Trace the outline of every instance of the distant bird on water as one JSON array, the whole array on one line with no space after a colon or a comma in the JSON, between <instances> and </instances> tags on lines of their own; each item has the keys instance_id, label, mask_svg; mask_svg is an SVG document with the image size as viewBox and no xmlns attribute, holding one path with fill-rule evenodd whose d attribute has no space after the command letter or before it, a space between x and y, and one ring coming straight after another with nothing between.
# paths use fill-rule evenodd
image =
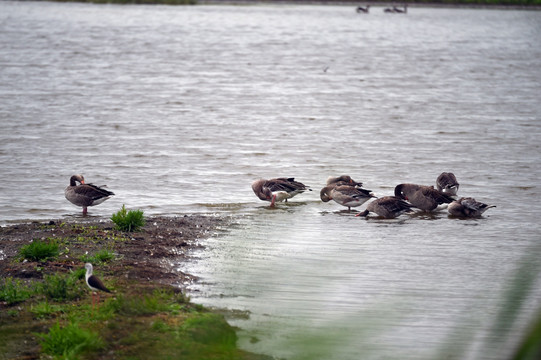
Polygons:
<instances>
[{"instance_id":1,"label":"distant bird on water","mask_svg":"<svg viewBox=\"0 0 541 360\"><path fill-rule=\"evenodd\" d=\"M92 184L86 184L83 175L72 175L70 179L70 185L65 190L65 198L75 205L83 208L83 215L87 215L87 207L100 204L114 195L114 193ZM81 184L77 186L77 182Z\"/></svg>"},{"instance_id":2,"label":"distant bird on water","mask_svg":"<svg viewBox=\"0 0 541 360\"><path fill-rule=\"evenodd\" d=\"M440 205L453 202L454 198L430 186L419 185L415 184L406 184L400 184L396 186L394 191L396 197L406 200L409 202L415 207L424 211L434 211Z\"/></svg>"},{"instance_id":3,"label":"distant bird on water","mask_svg":"<svg viewBox=\"0 0 541 360\"><path fill-rule=\"evenodd\" d=\"M397 6L393 6L392 8L385 8L384 11L386 13L407 13L407 4L404 4L403 9L398 8Z\"/></svg>"},{"instance_id":4,"label":"distant bird on water","mask_svg":"<svg viewBox=\"0 0 541 360\"><path fill-rule=\"evenodd\" d=\"M357 13L369 13L369 11L370 5L368 5L364 7L360 6L357 7L356 10Z\"/></svg>"},{"instance_id":5,"label":"distant bird on water","mask_svg":"<svg viewBox=\"0 0 541 360\"><path fill-rule=\"evenodd\" d=\"M100 279L97 276L93 275L93 267L91 263L86 263L85 266L86 271L85 278L86 282L88 286L92 291L92 302L94 306L94 294L96 293L98 297L98 304L99 302L99 291L103 291L108 293L112 292L108 289L107 289Z\"/></svg>"},{"instance_id":6,"label":"distant bird on water","mask_svg":"<svg viewBox=\"0 0 541 360\"><path fill-rule=\"evenodd\" d=\"M356 215L365 217L369 215L370 212L374 212L381 217L388 219L396 218L402 214L408 212L412 212L412 205L400 198L395 196L386 196L377 199L368 204L366 210Z\"/></svg>"},{"instance_id":7,"label":"distant bird on water","mask_svg":"<svg viewBox=\"0 0 541 360\"><path fill-rule=\"evenodd\" d=\"M497 206L493 205L488 205L484 203L476 201L474 198L468 197L464 197L451 203L448 207L448 212L452 215L458 217L471 218L476 217L480 217L484 212L490 208Z\"/></svg>"},{"instance_id":8,"label":"distant bird on water","mask_svg":"<svg viewBox=\"0 0 541 360\"><path fill-rule=\"evenodd\" d=\"M449 172L442 172L438 177L436 181L436 185L438 190L448 194L452 196L456 196L459 186L459 184L454 174Z\"/></svg>"},{"instance_id":9,"label":"distant bird on water","mask_svg":"<svg viewBox=\"0 0 541 360\"><path fill-rule=\"evenodd\" d=\"M312 191L309 187L300 182L294 180L294 178L277 178L268 180L262 179L257 180L252 183L252 189L258 198L262 200L271 202L271 207L274 207L275 203L283 201L287 202L288 199L307 190Z\"/></svg>"}]
</instances>

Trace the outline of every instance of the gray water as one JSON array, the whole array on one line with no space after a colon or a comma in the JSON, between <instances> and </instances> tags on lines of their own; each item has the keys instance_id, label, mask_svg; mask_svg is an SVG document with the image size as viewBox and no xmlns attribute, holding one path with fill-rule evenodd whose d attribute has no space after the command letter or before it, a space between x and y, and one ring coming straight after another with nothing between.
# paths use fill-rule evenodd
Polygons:
<instances>
[{"instance_id":1,"label":"gray water","mask_svg":"<svg viewBox=\"0 0 541 360\"><path fill-rule=\"evenodd\" d=\"M386 14L375 6L369 15L358 15L351 6L123 6L1 1L0 6L0 223L80 217L82 212L64 199L63 191L73 173L83 173L88 183L106 184L117 196L89 211L91 216L107 218L122 206L141 209L148 215L198 213L227 216L233 223L201 242L207 247L181 268L200 276L200 281L189 286L193 301L228 310L229 322L239 327L240 345L248 350L291 359L507 359L539 308L541 260L539 215L541 110L541 12L522 11L410 8L408 15ZM321 203L318 192L329 175L349 174L380 196L391 194L396 183L409 182L432 185L441 171L453 171L461 184L459 194L497 205L478 220L451 219L443 212L400 217L394 220L360 219L335 203ZM249 187L253 179L292 175L314 189L272 209L256 198Z\"/></svg>"}]
</instances>

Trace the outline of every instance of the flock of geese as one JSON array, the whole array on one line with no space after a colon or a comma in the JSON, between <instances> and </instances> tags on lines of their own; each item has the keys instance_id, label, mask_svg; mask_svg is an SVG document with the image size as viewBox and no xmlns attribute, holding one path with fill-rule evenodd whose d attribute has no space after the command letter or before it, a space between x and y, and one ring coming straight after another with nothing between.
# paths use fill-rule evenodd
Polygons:
<instances>
[{"instance_id":1,"label":"flock of geese","mask_svg":"<svg viewBox=\"0 0 541 360\"><path fill-rule=\"evenodd\" d=\"M323 202L334 201L346 207L351 212L351 208L360 206L372 198L376 199L369 203L364 211L356 215L367 217L371 212L376 214L380 217L388 219L395 218L407 212L414 212L414 208L427 212L436 211L446 206L450 215L465 218L479 217L487 210L496 205L488 205L477 201L470 197L457 197L459 185L453 173L444 172L436 179L436 188L432 186L403 183L396 186L394 190L394 196L386 196L378 198L369 190L362 187L362 182L355 181L348 175L343 175L336 177L329 177L325 185L320 192L320 197ZM270 206L274 207L276 202L284 201L298 194L311 189L302 183L294 180L294 178L276 178L271 180L260 179L253 182L252 188L257 197L262 200L271 202Z\"/></svg>"},{"instance_id":2,"label":"flock of geese","mask_svg":"<svg viewBox=\"0 0 541 360\"><path fill-rule=\"evenodd\" d=\"M372 198L376 199L367 204L366 210L356 215L366 217L372 212L383 218L395 218L407 212L413 212L414 208L427 212L438 211L443 205L452 216L469 218L474 217L479 217L487 210L496 205L488 205L477 201L470 197L457 197L459 186L454 173L444 172L436 179L436 188L432 186L403 183L396 186L394 190L394 196L386 196L378 198L369 190L362 187L364 183L353 180L349 175L328 178L325 186L320 190L320 198L324 203L332 200L346 207L351 212L351 208L360 206ZM252 190L259 199L271 202L270 206L274 207L277 202L285 201L305 191L312 191L309 187L293 178L275 178L270 180L260 179L252 182ZM69 185L65 190L65 198L75 205L83 208L83 215L87 214L87 208L100 204L110 198L114 193L101 187L86 182L81 174L71 176Z\"/></svg>"},{"instance_id":3,"label":"flock of geese","mask_svg":"<svg viewBox=\"0 0 541 360\"><path fill-rule=\"evenodd\" d=\"M407 4L405 4L401 7L394 6L390 7L384 8L383 12L388 13L403 13L403 14L407 13ZM356 8L356 12L359 13L369 13L370 5L365 5L367 6L359 6Z\"/></svg>"}]
</instances>

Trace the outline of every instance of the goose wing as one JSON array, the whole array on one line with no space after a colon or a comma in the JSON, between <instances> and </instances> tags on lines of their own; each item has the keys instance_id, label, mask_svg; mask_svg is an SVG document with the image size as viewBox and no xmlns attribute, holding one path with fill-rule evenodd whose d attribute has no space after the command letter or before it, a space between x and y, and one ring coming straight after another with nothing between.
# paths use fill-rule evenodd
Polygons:
<instances>
[{"instance_id":1,"label":"goose wing","mask_svg":"<svg viewBox=\"0 0 541 360\"><path fill-rule=\"evenodd\" d=\"M74 187L73 190L76 195L83 196L90 199L95 200L114 195L114 193L95 185L91 184L81 184L81 185Z\"/></svg>"},{"instance_id":2,"label":"goose wing","mask_svg":"<svg viewBox=\"0 0 541 360\"><path fill-rule=\"evenodd\" d=\"M290 192L302 190L306 190L308 188L302 183L294 180L294 178L277 178L275 179L267 180L264 185L264 186L268 188L273 192L281 191Z\"/></svg>"},{"instance_id":3,"label":"goose wing","mask_svg":"<svg viewBox=\"0 0 541 360\"><path fill-rule=\"evenodd\" d=\"M438 190L431 187L426 186L421 188L421 191L424 197L435 199L433 200L435 201L440 205L444 203L450 203L454 201L454 199L450 196Z\"/></svg>"}]
</instances>

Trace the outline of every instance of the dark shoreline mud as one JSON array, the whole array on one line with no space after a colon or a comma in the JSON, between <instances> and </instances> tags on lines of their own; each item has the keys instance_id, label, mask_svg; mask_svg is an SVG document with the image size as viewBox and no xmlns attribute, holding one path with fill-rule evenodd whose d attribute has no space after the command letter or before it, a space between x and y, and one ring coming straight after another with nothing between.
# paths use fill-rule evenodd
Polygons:
<instances>
[{"instance_id":1,"label":"dark shoreline mud","mask_svg":"<svg viewBox=\"0 0 541 360\"><path fill-rule=\"evenodd\" d=\"M71 220L53 220L42 222L28 222L0 227L0 274L4 277L29 278L39 278L44 274L72 270L83 267L82 261L77 261L83 254L90 254L104 248L108 248L115 253L116 259L109 264L106 272L116 276L121 274L129 279L144 281L150 281L161 284L179 286L193 281L196 276L179 272L174 265L184 260L188 251L201 247L199 240L211 235L216 226L224 224L225 220L219 217L200 215L187 215L178 217L148 217L142 231L128 233L114 230L114 224L108 219L92 219ZM22 245L27 244L36 239L45 239L54 238L64 240L69 248L69 255L65 254L55 261L48 261L45 267L29 261L12 262Z\"/></svg>"}]
</instances>

